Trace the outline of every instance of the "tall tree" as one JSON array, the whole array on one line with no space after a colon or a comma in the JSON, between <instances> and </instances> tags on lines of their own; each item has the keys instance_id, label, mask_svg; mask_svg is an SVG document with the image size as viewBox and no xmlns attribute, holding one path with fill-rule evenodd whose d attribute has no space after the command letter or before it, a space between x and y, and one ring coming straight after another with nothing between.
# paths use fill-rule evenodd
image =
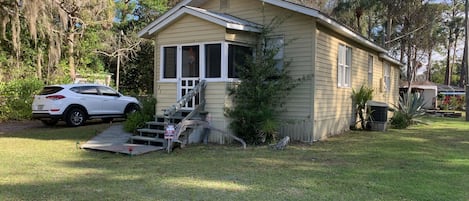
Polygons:
<instances>
[{"instance_id":1,"label":"tall tree","mask_svg":"<svg viewBox=\"0 0 469 201\"><path fill-rule=\"evenodd\" d=\"M87 27L94 26L110 27L113 19L113 1L79 0L68 1L62 0L0 0L0 8L4 11L0 16L2 36L3 42L12 46L12 62L18 68L22 68L25 61L30 60L23 55L25 51L21 51L23 42L27 47L36 51L36 76L42 79L43 73L42 64L47 61L46 80L54 79L53 75L67 73L69 77L73 79L76 74L76 61L79 56L83 56L81 52L77 52L76 48ZM62 63L63 56L67 56L66 62ZM19 75L7 76L13 79ZM26 39L28 34L30 39Z\"/></svg>"},{"instance_id":2,"label":"tall tree","mask_svg":"<svg viewBox=\"0 0 469 201\"><path fill-rule=\"evenodd\" d=\"M344 1L339 1L333 10L332 14L337 17L338 20L346 24L351 27L355 30L363 35L367 32L368 37L370 37L372 26L373 28L372 19L375 18L377 9L381 4L381 2L372 0L346 0ZM369 30L365 32L363 28L364 25L367 25L368 29ZM366 21L363 21L364 16L370 20Z\"/></svg>"},{"instance_id":3,"label":"tall tree","mask_svg":"<svg viewBox=\"0 0 469 201\"><path fill-rule=\"evenodd\" d=\"M446 24L446 28L448 33L447 37L447 45L446 66L446 70L444 84L451 85L452 78L453 72L453 67L455 64L457 46L458 40L463 32L463 23L464 21L461 15L464 8L463 7L464 4L459 0L453 0L451 4L450 3L450 8L446 15L447 20L445 24Z\"/></svg>"},{"instance_id":4,"label":"tall tree","mask_svg":"<svg viewBox=\"0 0 469 201\"><path fill-rule=\"evenodd\" d=\"M152 41L143 40L137 37L136 33L170 8L177 4L181 0L162 0L158 1L150 0L128 1L120 0L116 2L116 18L113 29L113 33L108 43L108 47L98 52L105 56L106 68L115 75L117 75L117 63L121 62L119 66L119 78L120 82L127 85L122 89L139 93L143 92L146 93L153 91L153 54Z\"/></svg>"}]
</instances>

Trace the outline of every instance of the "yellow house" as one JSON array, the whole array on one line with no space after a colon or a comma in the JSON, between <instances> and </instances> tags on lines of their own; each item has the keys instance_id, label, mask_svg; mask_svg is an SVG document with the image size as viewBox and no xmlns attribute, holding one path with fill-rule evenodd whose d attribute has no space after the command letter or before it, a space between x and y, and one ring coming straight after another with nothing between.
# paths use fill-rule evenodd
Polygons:
<instances>
[{"instance_id":1,"label":"yellow house","mask_svg":"<svg viewBox=\"0 0 469 201\"><path fill-rule=\"evenodd\" d=\"M357 89L364 85L374 88L374 100L394 105L398 100L400 62L388 56L388 51L377 45L318 11L314 9L282 0L184 0L139 32L139 37L155 40L155 80L154 93L158 102L156 114L162 114L164 110L174 104L201 80L205 80L205 109L209 114L209 120L212 126L227 131L230 120L224 116L224 107L230 107L231 101L227 88L238 81L234 63L241 62L239 54L248 52L261 28L276 16L286 18L271 34L271 41L281 45L286 41L291 41L280 49L275 59L292 61L289 67L292 76L312 75L312 79L306 80L289 95L285 109L280 117L285 123L281 125L280 135L299 141L310 142L323 139L331 135L339 134L349 129L353 118L351 94L353 89ZM228 140L220 135L210 135L209 142L224 143ZM189 109L196 105L199 101L195 100L185 105Z\"/></svg>"}]
</instances>

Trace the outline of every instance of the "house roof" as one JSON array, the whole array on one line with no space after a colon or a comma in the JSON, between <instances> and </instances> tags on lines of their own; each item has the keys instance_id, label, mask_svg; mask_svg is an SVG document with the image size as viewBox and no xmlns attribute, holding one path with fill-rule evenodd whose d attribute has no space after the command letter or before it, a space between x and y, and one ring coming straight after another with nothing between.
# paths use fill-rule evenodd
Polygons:
<instances>
[{"instance_id":1,"label":"house roof","mask_svg":"<svg viewBox=\"0 0 469 201\"><path fill-rule=\"evenodd\" d=\"M414 86L430 86L435 87L438 85L430 81L413 81L411 84L412 88ZM408 81L401 80L399 84L401 88L407 88L408 86Z\"/></svg>"},{"instance_id":2,"label":"house roof","mask_svg":"<svg viewBox=\"0 0 469 201\"><path fill-rule=\"evenodd\" d=\"M260 25L232 16L225 14L217 13L198 8L192 7L193 6L198 6L209 0L184 0L168 11L156 20L148 25L138 33L138 37L150 38L152 34L158 32L161 28L165 27L173 21L186 14L190 14L231 29L242 30L246 31L259 32ZM315 9L294 3L282 0L260 0L260 1L292 11L316 18L320 24L329 28L337 32L358 43L376 51L379 53L379 57L396 65L402 66L402 63L388 55L388 50L376 44L324 14Z\"/></svg>"},{"instance_id":3,"label":"house roof","mask_svg":"<svg viewBox=\"0 0 469 201\"><path fill-rule=\"evenodd\" d=\"M441 92L465 92L465 89L461 87L448 85L440 84L436 85L438 86L438 91Z\"/></svg>"}]
</instances>

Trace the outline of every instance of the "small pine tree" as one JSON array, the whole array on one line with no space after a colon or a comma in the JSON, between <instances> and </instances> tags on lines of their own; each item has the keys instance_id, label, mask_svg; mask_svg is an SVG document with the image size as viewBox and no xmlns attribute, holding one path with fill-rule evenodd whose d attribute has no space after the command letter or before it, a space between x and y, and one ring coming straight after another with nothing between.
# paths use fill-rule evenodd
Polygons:
<instances>
[{"instance_id":1,"label":"small pine tree","mask_svg":"<svg viewBox=\"0 0 469 201\"><path fill-rule=\"evenodd\" d=\"M279 109L284 102L290 91L298 85L304 78L295 79L290 76L287 70L290 62L284 62L281 69L277 68L275 56L282 47L278 45L265 45L269 39L269 35L275 27L281 21L275 18L270 25L265 27L258 37L258 43L254 51L255 55L246 55L246 64L243 66L237 66L240 83L230 89L230 94L233 98L234 106L231 108L226 108L226 115L232 119L230 127L235 133L239 137L251 144L259 144L268 143L275 139L275 136L279 127L278 119Z\"/></svg>"}]
</instances>

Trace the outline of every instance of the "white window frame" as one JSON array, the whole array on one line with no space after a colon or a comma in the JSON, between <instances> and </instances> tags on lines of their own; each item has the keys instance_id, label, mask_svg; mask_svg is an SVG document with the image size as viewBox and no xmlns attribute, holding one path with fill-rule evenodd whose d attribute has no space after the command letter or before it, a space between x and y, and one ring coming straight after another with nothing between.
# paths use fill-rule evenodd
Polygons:
<instances>
[{"instance_id":1,"label":"white window frame","mask_svg":"<svg viewBox=\"0 0 469 201\"><path fill-rule=\"evenodd\" d=\"M371 55L369 55L368 58L368 86L371 87L373 86L373 73L374 61L374 57Z\"/></svg>"},{"instance_id":2,"label":"white window frame","mask_svg":"<svg viewBox=\"0 0 469 201\"><path fill-rule=\"evenodd\" d=\"M385 62L383 64L383 76L385 87L385 92L390 92L391 86L391 76L390 78L391 72L391 67L389 63Z\"/></svg>"},{"instance_id":3,"label":"white window frame","mask_svg":"<svg viewBox=\"0 0 469 201\"><path fill-rule=\"evenodd\" d=\"M177 45L166 45L160 47L160 64L159 79L160 81L169 82L176 82L178 77L179 69L178 65L179 65L180 62L178 62L180 58L179 53L178 54L180 47ZM176 78L164 78L164 48L166 48L167 47L176 47Z\"/></svg>"},{"instance_id":4,"label":"white window frame","mask_svg":"<svg viewBox=\"0 0 469 201\"><path fill-rule=\"evenodd\" d=\"M350 88L351 86L352 62L352 48L348 46L341 44L339 44L338 54L338 58L337 69L338 67L337 79L338 87L343 88Z\"/></svg>"},{"instance_id":5,"label":"white window frame","mask_svg":"<svg viewBox=\"0 0 469 201\"><path fill-rule=\"evenodd\" d=\"M228 48L230 44L235 45L241 46L250 47L249 45L240 43L220 41L210 41L212 42L196 43L178 44L174 44L164 45L160 46L160 54L159 56L160 60L160 64L159 68L160 68L159 78L158 82L177 82L182 76L182 66L181 62L182 58L182 47L187 46L199 46L199 68L200 66L199 73L200 79L204 79L208 82L235 82L239 81L239 78L228 78ZM221 44L221 77L217 78L207 78L206 75L205 62L206 64L205 57L206 53L205 52L205 46L210 44ZM177 51L176 78L164 78L164 47L177 47Z\"/></svg>"},{"instance_id":6,"label":"white window frame","mask_svg":"<svg viewBox=\"0 0 469 201\"><path fill-rule=\"evenodd\" d=\"M224 76L226 74L226 70L224 66L228 65L226 60L227 60L224 55L227 50L226 50L225 46L225 42L210 42L208 43L204 43L200 45L201 53L201 59L200 63L201 67L200 72L201 79L203 79L207 81L222 81L225 79ZM220 77L216 78L207 78L206 75L206 62L205 58L206 58L205 46L208 45L212 45L214 44L220 44L221 46L221 52L220 57L221 55Z\"/></svg>"}]
</instances>

